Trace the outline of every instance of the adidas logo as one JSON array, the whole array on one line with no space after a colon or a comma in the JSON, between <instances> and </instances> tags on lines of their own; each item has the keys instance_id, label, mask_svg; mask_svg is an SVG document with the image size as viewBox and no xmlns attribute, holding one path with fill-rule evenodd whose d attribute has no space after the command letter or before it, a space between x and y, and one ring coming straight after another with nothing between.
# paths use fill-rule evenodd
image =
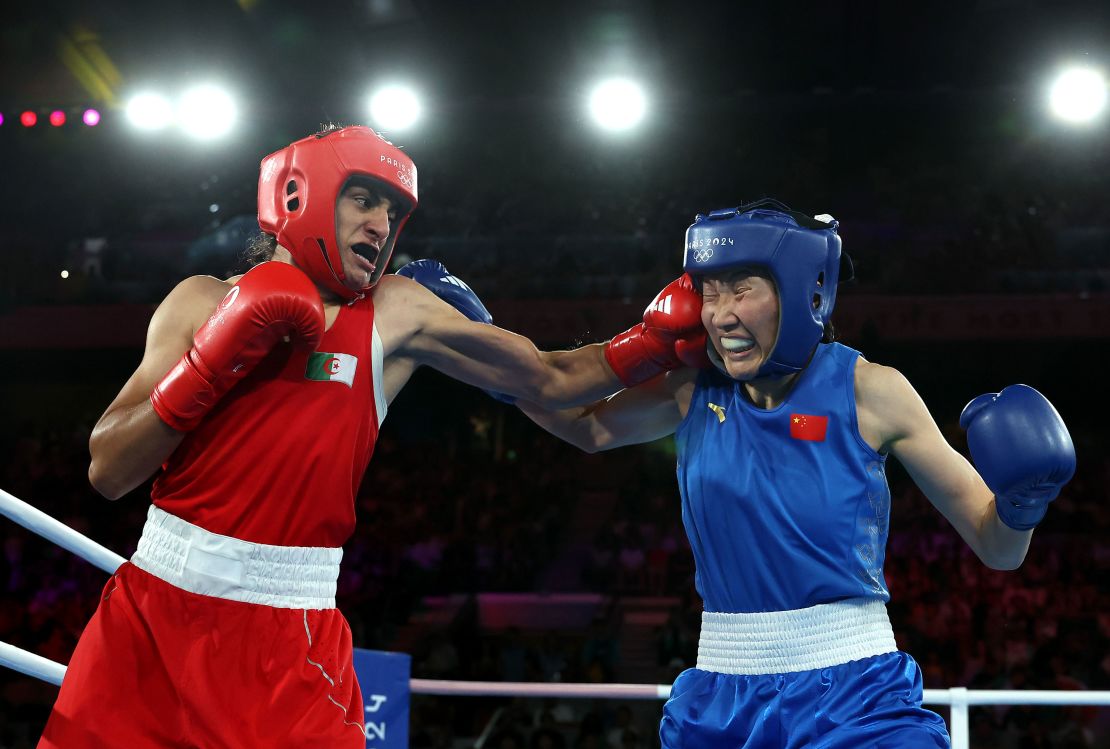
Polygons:
<instances>
[{"instance_id":1,"label":"adidas logo","mask_svg":"<svg viewBox=\"0 0 1110 749\"><path fill-rule=\"evenodd\" d=\"M452 275L447 275L440 278L439 280L459 287L469 292L473 293L469 286L464 282Z\"/></svg>"},{"instance_id":2,"label":"adidas logo","mask_svg":"<svg viewBox=\"0 0 1110 749\"><path fill-rule=\"evenodd\" d=\"M672 295L670 293L664 297L656 300L655 302L651 304L645 312L657 311L667 315L671 314L672 299Z\"/></svg>"}]
</instances>

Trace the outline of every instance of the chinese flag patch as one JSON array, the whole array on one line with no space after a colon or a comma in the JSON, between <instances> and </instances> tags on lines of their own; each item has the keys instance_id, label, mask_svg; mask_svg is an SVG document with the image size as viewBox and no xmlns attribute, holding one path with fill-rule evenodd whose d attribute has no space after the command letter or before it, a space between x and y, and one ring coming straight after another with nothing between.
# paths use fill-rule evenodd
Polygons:
<instances>
[{"instance_id":1,"label":"chinese flag patch","mask_svg":"<svg viewBox=\"0 0 1110 749\"><path fill-rule=\"evenodd\" d=\"M790 414L790 433L792 438L807 441L824 441L829 417L803 414Z\"/></svg>"}]
</instances>

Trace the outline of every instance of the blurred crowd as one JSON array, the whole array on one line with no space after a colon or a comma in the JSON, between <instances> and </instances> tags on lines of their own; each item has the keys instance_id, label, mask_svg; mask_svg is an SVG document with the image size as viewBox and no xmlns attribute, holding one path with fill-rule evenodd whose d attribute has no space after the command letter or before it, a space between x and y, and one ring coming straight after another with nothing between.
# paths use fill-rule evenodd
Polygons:
<instances>
[{"instance_id":1,"label":"blurred crowd","mask_svg":"<svg viewBox=\"0 0 1110 749\"><path fill-rule=\"evenodd\" d=\"M387 423L359 497L359 528L347 545L337 600L351 622L356 646L411 651L416 677L508 681L612 682L633 679L666 683L695 662L701 607L693 586L693 564L681 525L672 454L666 442L587 456L541 433L515 412L462 387L449 387L442 399L454 402L435 424L421 418L420 407L443 383L423 381ZM892 518L886 573L893 600L890 609L897 640L921 663L926 687L1110 689L1110 543L1102 489L1110 479L1110 459L1080 461L1080 473L1049 512L1024 566L1017 573L986 570L898 468L891 466ZM654 747L659 704L650 701L454 699L413 696L411 747L454 747L451 737L487 735L485 746L500 749ZM134 549L145 514L147 486L112 504L96 496L86 482L88 424L26 424L1 436L0 485L126 556ZM0 638L60 662L66 662L105 582L105 574L7 521L0 530ZM1110 711L1091 708L992 707L972 709L973 747L1105 747L1110 738ZM473 598L480 592L540 592L595 591L600 601L587 626L576 628L483 627ZM32 746L55 692L53 688L0 670L0 748ZM658 617L646 649L633 649L624 615L628 601L654 601ZM451 616L420 625L431 601L456 600ZM961 448L959 430L948 424L949 437Z\"/></svg>"}]
</instances>

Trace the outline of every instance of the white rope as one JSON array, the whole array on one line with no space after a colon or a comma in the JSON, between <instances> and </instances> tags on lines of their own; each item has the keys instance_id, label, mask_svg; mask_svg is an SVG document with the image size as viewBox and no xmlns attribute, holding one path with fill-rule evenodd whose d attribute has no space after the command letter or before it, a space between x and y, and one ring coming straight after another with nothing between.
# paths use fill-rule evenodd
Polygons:
<instances>
[{"instance_id":1,"label":"white rope","mask_svg":"<svg viewBox=\"0 0 1110 749\"><path fill-rule=\"evenodd\" d=\"M0 512L18 524L82 558L112 575L123 562L124 558L4 490L0 489Z\"/></svg>"},{"instance_id":2,"label":"white rope","mask_svg":"<svg viewBox=\"0 0 1110 749\"><path fill-rule=\"evenodd\" d=\"M631 699L668 699L672 685L659 684L526 683L415 679L410 680L411 694L463 696L502 696ZM924 689L924 704L948 704L963 702L969 705L1083 705L1110 706L1110 691L1087 690L1067 691L1037 690L970 690L958 687L950 689ZM60 684L66 666L0 641L0 665L54 684Z\"/></svg>"},{"instance_id":3,"label":"white rope","mask_svg":"<svg viewBox=\"0 0 1110 749\"><path fill-rule=\"evenodd\" d=\"M0 641L0 665L55 685L60 685L66 670L65 666L9 644Z\"/></svg>"},{"instance_id":4,"label":"white rope","mask_svg":"<svg viewBox=\"0 0 1110 749\"><path fill-rule=\"evenodd\" d=\"M494 682L411 679L410 690L413 694L466 696L509 696L630 699L668 699L672 685L662 684L603 684ZM1110 691L1086 690L1078 691L1024 690L971 690L960 687L948 689L925 689L923 703L948 705L961 702L971 705L997 704L1082 705L1110 706Z\"/></svg>"},{"instance_id":5,"label":"white rope","mask_svg":"<svg viewBox=\"0 0 1110 749\"><path fill-rule=\"evenodd\" d=\"M410 692L414 694L468 696L570 697L577 698L647 699L668 699L671 685L627 684L545 683L530 683L410 679Z\"/></svg>"},{"instance_id":6,"label":"white rope","mask_svg":"<svg viewBox=\"0 0 1110 749\"><path fill-rule=\"evenodd\" d=\"M1045 705L1064 706L1083 705L1110 706L1110 690L986 690L966 689L963 696L952 693L962 688L957 687L948 689L924 689L924 704L953 704L963 700L969 705Z\"/></svg>"}]
</instances>

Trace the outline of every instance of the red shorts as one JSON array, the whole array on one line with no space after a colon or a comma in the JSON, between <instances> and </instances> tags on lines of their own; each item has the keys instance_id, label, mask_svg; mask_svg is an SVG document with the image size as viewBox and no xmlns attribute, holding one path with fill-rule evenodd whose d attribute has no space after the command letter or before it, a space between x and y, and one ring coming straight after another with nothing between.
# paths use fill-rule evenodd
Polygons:
<instances>
[{"instance_id":1,"label":"red shorts","mask_svg":"<svg viewBox=\"0 0 1110 749\"><path fill-rule=\"evenodd\" d=\"M80 638L38 749L145 749L149 747L212 749L254 749L264 747L331 747L365 749L362 697L353 670L351 633L346 621L337 609L310 610L278 608L186 592L126 562L107 583L99 606Z\"/></svg>"}]
</instances>

